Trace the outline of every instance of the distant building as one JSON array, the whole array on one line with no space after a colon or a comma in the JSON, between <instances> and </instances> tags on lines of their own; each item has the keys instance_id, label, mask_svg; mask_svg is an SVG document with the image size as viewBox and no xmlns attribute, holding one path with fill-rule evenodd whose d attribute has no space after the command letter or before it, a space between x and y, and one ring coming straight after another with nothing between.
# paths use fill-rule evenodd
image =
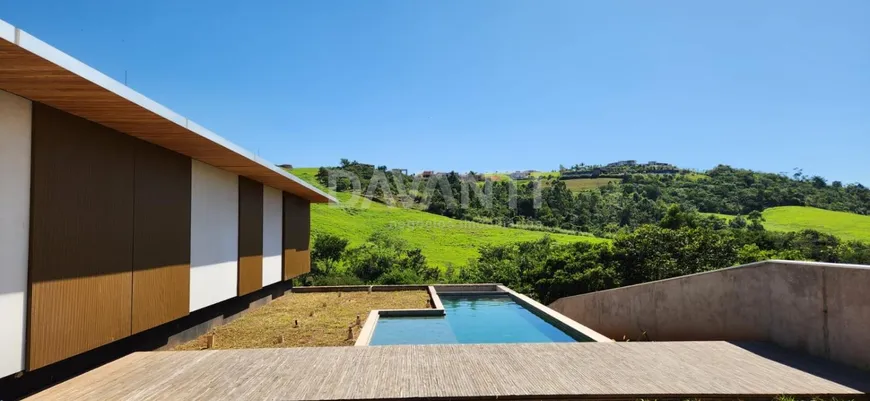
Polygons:
<instances>
[{"instance_id":1,"label":"distant building","mask_svg":"<svg viewBox=\"0 0 870 401\"><path fill-rule=\"evenodd\" d=\"M475 174L470 172L468 173L459 175L460 179L464 180L483 181L483 175L481 174Z\"/></svg>"},{"instance_id":2,"label":"distant building","mask_svg":"<svg viewBox=\"0 0 870 401\"><path fill-rule=\"evenodd\" d=\"M434 172L432 171L423 171L421 174L422 177L427 178L428 178L434 175Z\"/></svg>"},{"instance_id":3,"label":"distant building","mask_svg":"<svg viewBox=\"0 0 870 401\"><path fill-rule=\"evenodd\" d=\"M510 178L517 180L528 179L530 178L531 173L530 169L526 171L516 171L512 173L509 174Z\"/></svg>"},{"instance_id":4,"label":"distant building","mask_svg":"<svg viewBox=\"0 0 870 401\"><path fill-rule=\"evenodd\" d=\"M605 167L618 167L629 166L633 166L637 165L637 161L635 160L625 160L623 161L619 161L612 163L609 164Z\"/></svg>"}]
</instances>

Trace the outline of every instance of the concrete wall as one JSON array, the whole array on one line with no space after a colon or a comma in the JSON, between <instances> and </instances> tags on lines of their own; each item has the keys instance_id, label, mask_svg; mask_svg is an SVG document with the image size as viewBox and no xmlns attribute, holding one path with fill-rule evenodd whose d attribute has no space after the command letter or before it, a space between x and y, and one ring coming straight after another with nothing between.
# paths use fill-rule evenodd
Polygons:
<instances>
[{"instance_id":1,"label":"concrete wall","mask_svg":"<svg viewBox=\"0 0 870 401\"><path fill-rule=\"evenodd\" d=\"M282 257L282 233L283 215L282 192L264 185L263 209L263 286L281 281L283 276Z\"/></svg>"},{"instance_id":2,"label":"concrete wall","mask_svg":"<svg viewBox=\"0 0 870 401\"><path fill-rule=\"evenodd\" d=\"M625 336L633 340L642 338L644 331L649 339L655 341L709 340L748 340L769 341L784 347L803 351L865 369L870 369L870 299L867 292L870 287L870 266L782 261L768 261L560 299L551 304L551 308L604 335L619 340Z\"/></svg>"},{"instance_id":3,"label":"concrete wall","mask_svg":"<svg viewBox=\"0 0 870 401\"><path fill-rule=\"evenodd\" d=\"M32 105L30 101L0 90L0 195L0 267L0 316L3 316L3 323L0 327L0 378L24 369L28 257L29 241L31 142Z\"/></svg>"},{"instance_id":4,"label":"concrete wall","mask_svg":"<svg viewBox=\"0 0 870 401\"><path fill-rule=\"evenodd\" d=\"M190 312L236 296L238 279L238 176L195 160L192 162L191 223Z\"/></svg>"}]
</instances>

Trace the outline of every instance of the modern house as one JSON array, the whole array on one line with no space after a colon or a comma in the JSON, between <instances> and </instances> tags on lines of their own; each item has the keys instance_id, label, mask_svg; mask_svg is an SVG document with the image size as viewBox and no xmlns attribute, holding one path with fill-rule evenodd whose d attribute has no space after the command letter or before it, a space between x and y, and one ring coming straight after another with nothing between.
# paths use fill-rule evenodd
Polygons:
<instances>
[{"instance_id":1,"label":"modern house","mask_svg":"<svg viewBox=\"0 0 870 401\"><path fill-rule=\"evenodd\" d=\"M334 201L323 192L7 23L0 21L0 317L0 377L38 369L172 322L196 312L285 282L309 270L309 204Z\"/></svg>"},{"instance_id":2,"label":"modern house","mask_svg":"<svg viewBox=\"0 0 870 401\"><path fill-rule=\"evenodd\" d=\"M291 288L293 278L309 271L310 203L336 202L326 194L16 28L0 20L0 399L74 400L404 399L521 400L544 399L771 399L784 393L867 400L870 389L870 324L870 266L770 261L557 299L549 308L500 284L346 286L297 288L294 292L338 292L329 298L345 302L342 292L426 291L426 308L371 310L353 346L265 348L163 352L149 343L199 335ZM618 338L655 340L622 342Z\"/></svg>"}]
</instances>

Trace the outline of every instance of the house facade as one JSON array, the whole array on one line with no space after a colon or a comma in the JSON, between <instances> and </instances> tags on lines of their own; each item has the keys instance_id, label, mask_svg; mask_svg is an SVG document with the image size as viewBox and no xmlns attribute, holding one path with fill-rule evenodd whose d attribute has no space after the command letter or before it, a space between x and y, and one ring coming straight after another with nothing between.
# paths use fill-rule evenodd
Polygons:
<instances>
[{"instance_id":1,"label":"house facade","mask_svg":"<svg viewBox=\"0 0 870 401\"><path fill-rule=\"evenodd\" d=\"M310 204L335 200L308 184L7 23L0 21L0 317L0 377L38 369L188 316L189 314L288 280L309 271Z\"/></svg>"}]
</instances>

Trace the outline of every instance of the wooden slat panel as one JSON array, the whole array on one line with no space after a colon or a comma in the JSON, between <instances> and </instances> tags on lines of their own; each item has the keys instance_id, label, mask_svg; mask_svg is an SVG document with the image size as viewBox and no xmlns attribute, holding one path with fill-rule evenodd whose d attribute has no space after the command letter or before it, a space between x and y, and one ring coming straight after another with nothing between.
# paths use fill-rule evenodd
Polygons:
<instances>
[{"instance_id":1,"label":"wooden slat panel","mask_svg":"<svg viewBox=\"0 0 870 401\"><path fill-rule=\"evenodd\" d=\"M191 160L184 156L137 139L135 171L135 212L132 299L132 332L136 333L184 316L188 314L190 290L191 172Z\"/></svg>"},{"instance_id":2,"label":"wooden slat panel","mask_svg":"<svg viewBox=\"0 0 870 401\"><path fill-rule=\"evenodd\" d=\"M247 294L262 288L263 274L263 185L255 181L239 176L239 232L238 295Z\"/></svg>"},{"instance_id":3,"label":"wooden slat panel","mask_svg":"<svg viewBox=\"0 0 870 401\"><path fill-rule=\"evenodd\" d=\"M131 334L131 300L134 192L134 158L133 139L109 129L40 104L33 103L32 231L31 238L30 297L28 348L28 369L32 370L122 338Z\"/></svg>"},{"instance_id":4,"label":"wooden slat panel","mask_svg":"<svg viewBox=\"0 0 870 401\"><path fill-rule=\"evenodd\" d=\"M283 252L284 278L286 280L310 272L310 254L309 250L310 234L310 206L309 201L284 192L284 231L283 240L284 248Z\"/></svg>"}]
</instances>

